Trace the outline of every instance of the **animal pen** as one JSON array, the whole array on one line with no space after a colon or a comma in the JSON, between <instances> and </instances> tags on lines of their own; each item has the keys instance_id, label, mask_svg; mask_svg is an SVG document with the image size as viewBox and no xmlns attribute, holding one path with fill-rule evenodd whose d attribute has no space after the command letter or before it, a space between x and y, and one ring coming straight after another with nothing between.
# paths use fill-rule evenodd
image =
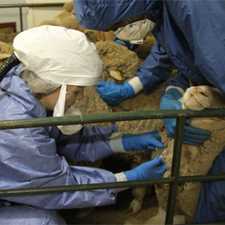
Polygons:
<instances>
[{"instance_id":1,"label":"animal pen","mask_svg":"<svg viewBox=\"0 0 225 225\"><path fill-rule=\"evenodd\" d=\"M123 182L98 184L78 185L62 186L43 188L39 188L0 190L0 198L5 197L46 194L60 192L70 192L103 189L134 187L144 186L156 184L170 184L168 203L167 204L167 212L165 224L168 225L172 225L175 212L176 202L176 197L179 184L200 182L219 181L225 181L225 174L219 174L215 176L180 176L180 162L182 150L183 135L185 120L186 118L221 117L225 117L225 109L208 109L210 110L194 111L189 110L147 111L119 112L111 113L102 113L86 115L53 118L53 117L33 119L29 120L20 120L0 121L0 129L11 129L46 126L56 125L87 124L109 122L123 121L146 120L169 118L176 118L177 123L176 128L174 150L171 175L169 178L165 178L154 180ZM7 8L19 8L20 26L20 30L24 30L22 9L28 7L55 7L62 6L62 3L52 3L50 4L8 4L0 5L0 9Z\"/></svg>"}]
</instances>

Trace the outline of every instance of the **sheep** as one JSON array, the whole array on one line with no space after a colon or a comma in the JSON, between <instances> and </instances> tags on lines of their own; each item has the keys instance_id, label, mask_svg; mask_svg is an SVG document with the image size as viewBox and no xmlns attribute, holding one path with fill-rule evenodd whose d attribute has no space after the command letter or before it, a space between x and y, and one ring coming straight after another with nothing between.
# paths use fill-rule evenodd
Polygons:
<instances>
[{"instance_id":1,"label":"sheep","mask_svg":"<svg viewBox=\"0 0 225 225\"><path fill-rule=\"evenodd\" d=\"M96 47L104 65L104 69L102 79L107 80L113 80L117 82L124 81L135 76L137 70L141 63L141 62L136 53L129 50L126 47L118 45L113 42L109 41L101 41L96 43ZM74 104L75 108L79 108L83 114L89 114L99 112L133 111L134 110L157 109L159 106L159 102L162 89L163 91L163 86L161 86L150 94L147 95L142 93L133 98L126 101L115 107L111 107L106 104L99 96L96 92L96 87L85 87L83 91L76 99ZM162 122L159 120L140 120L142 121L125 122L121 122L117 123L119 131L122 133L127 133L132 131L132 133L138 133L146 131L154 130L158 130L162 129ZM130 212L135 213L141 210L143 201L145 194L145 188L134 188L133 191L134 199L130 205ZM150 158L150 154L143 152L142 154L141 152L137 153L133 153L120 155L117 157L122 157L129 161L131 167L134 167ZM118 76L114 76L115 73Z\"/></svg>"},{"instance_id":2,"label":"sheep","mask_svg":"<svg viewBox=\"0 0 225 225\"><path fill-rule=\"evenodd\" d=\"M66 27L66 28L78 30L84 33L85 33L89 40L95 43L99 41L112 41L115 39L115 35L113 31L105 32L98 31L94 30L86 29L80 26L79 23L76 18L74 7L74 1L66 1L61 12L56 16L50 20L46 20L41 23L40 25L50 25ZM142 45L137 46L135 50L139 57L142 58L146 58L150 52L151 47L154 45L155 41L154 37L151 35L147 35Z\"/></svg>"},{"instance_id":3,"label":"sheep","mask_svg":"<svg viewBox=\"0 0 225 225\"><path fill-rule=\"evenodd\" d=\"M180 175L187 176L206 175L217 155L222 151L225 144L224 132L225 130L225 118L216 118L192 118L191 121L192 126L209 130L211 133L211 138L200 146L197 146L184 144L182 148L181 164L180 169ZM186 90L184 95L181 100L184 109L199 110L207 108L214 108L225 107L225 99L223 99L217 89L207 86L195 86ZM182 224L192 221L197 204L200 187L200 183L186 183L179 186L176 201L176 207L175 224ZM158 202L158 212L156 216L150 218L146 221L141 221L142 224L149 225L160 225L165 223L165 219L169 185L155 185L156 194ZM168 169L164 176L165 177L169 177L171 172L171 166L172 162L174 141L166 136L166 132L161 132L164 142L167 146L161 155L166 163ZM137 223L134 218L132 218L126 222L127 225Z\"/></svg>"},{"instance_id":4,"label":"sheep","mask_svg":"<svg viewBox=\"0 0 225 225\"><path fill-rule=\"evenodd\" d=\"M74 14L74 5L73 1L66 1L64 5L62 10L60 13L50 20L45 20L39 25L46 25L61 26L66 28L73 29L80 31L86 34L90 41L95 42L100 41L113 40L114 38L115 37L113 32L103 32L86 29L85 29L79 25L79 23L77 20L75 15Z\"/></svg>"},{"instance_id":5,"label":"sheep","mask_svg":"<svg viewBox=\"0 0 225 225\"><path fill-rule=\"evenodd\" d=\"M11 45L4 42L0 41L0 61L2 61L9 57L12 53L12 49Z\"/></svg>"}]
</instances>

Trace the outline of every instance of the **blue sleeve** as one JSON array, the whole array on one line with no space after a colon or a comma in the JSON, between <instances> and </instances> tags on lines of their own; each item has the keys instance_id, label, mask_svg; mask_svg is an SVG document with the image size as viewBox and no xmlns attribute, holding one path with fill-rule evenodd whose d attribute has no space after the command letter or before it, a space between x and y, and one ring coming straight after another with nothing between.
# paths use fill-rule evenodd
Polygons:
<instances>
[{"instance_id":1,"label":"blue sleeve","mask_svg":"<svg viewBox=\"0 0 225 225\"><path fill-rule=\"evenodd\" d=\"M182 88L184 90L186 90L189 86L190 88L190 83L185 75L184 77L184 74L180 73L179 73L176 76L176 77L169 79L167 83L167 86L174 86Z\"/></svg>"},{"instance_id":2,"label":"blue sleeve","mask_svg":"<svg viewBox=\"0 0 225 225\"><path fill-rule=\"evenodd\" d=\"M113 132L117 131L117 127L113 124L112 126L104 127L97 126L83 127L82 130L75 134L71 135L64 135L56 128L51 129L51 136L56 139L57 146L57 150L58 154L65 156L69 160L74 160L78 162L83 161L93 162L111 155L113 152L109 144L109 138Z\"/></svg>"},{"instance_id":3,"label":"blue sleeve","mask_svg":"<svg viewBox=\"0 0 225 225\"><path fill-rule=\"evenodd\" d=\"M165 51L159 43L157 42L152 48L150 55L147 58L144 63L139 69L137 73L143 85L146 92L150 91L154 88L155 88L160 84L165 81L169 78L172 66L172 65Z\"/></svg>"},{"instance_id":4,"label":"blue sleeve","mask_svg":"<svg viewBox=\"0 0 225 225\"><path fill-rule=\"evenodd\" d=\"M183 74L182 72L178 72L176 76L168 80L167 85L170 86L174 86L182 88L184 90L185 90L191 86L204 85L211 86L211 85L201 74L197 73L192 73Z\"/></svg>"},{"instance_id":5,"label":"blue sleeve","mask_svg":"<svg viewBox=\"0 0 225 225\"><path fill-rule=\"evenodd\" d=\"M145 0L138 1L136 0L118 0L114 1L106 0L74 0L74 7L75 15L78 20L80 25L86 28L96 30L102 30L102 31L110 29L114 25L122 21L126 21L132 18L139 18L147 15L153 20L157 17L161 10L161 1Z\"/></svg>"},{"instance_id":6,"label":"blue sleeve","mask_svg":"<svg viewBox=\"0 0 225 225\"><path fill-rule=\"evenodd\" d=\"M224 43L225 37L225 6L224 1L218 0L200 0L196 1L184 0L181 1L177 0L171 1L165 1L175 22L179 28L182 32L192 52L193 56L193 63L204 77L207 79L210 84L219 89L225 94L225 56L224 58L225 47Z\"/></svg>"},{"instance_id":7,"label":"blue sleeve","mask_svg":"<svg viewBox=\"0 0 225 225\"><path fill-rule=\"evenodd\" d=\"M21 205L13 205L15 206L5 207L1 207L0 213L0 217L1 223L3 225L32 225L66 225L66 224L63 219L56 211L50 210L44 210L32 207Z\"/></svg>"},{"instance_id":8,"label":"blue sleeve","mask_svg":"<svg viewBox=\"0 0 225 225\"><path fill-rule=\"evenodd\" d=\"M1 151L0 155L1 161L1 167L0 176L2 181L0 184L0 189L26 188L59 186L66 185L73 185L99 183L116 182L115 177L111 172L96 168L70 166L63 156L57 154L55 139L48 137L48 132L46 128L28 128L26 129L19 129L6 131L0 133L0 143ZM112 204L115 202L116 196L116 191L104 189L100 190L71 192L34 196L13 197L3 198L5 200L47 209L57 209L74 208L91 207Z\"/></svg>"},{"instance_id":9,"label":"blue sleeve","mask_svg":"<svg viewBox=\"0 0 225 225\"><path fill-rule=\"evenodd\" d=\"M205 182L202 184L195 215L194 219L194 223L201 224L215 224L215 222L224 222L225 220L225 181L216 181L212 182ZM213 163L212 167L209 171L208 175L213 176L220 175L225 173L225 148L217 157Z\"/></svg>"},{"instance_id":10,"label":"blue sleeve","mask_svg":"<svg viewBox=\"0 0 225 225\"><path fill-rule=\"evenodd\" d=\"M173 86L181 88L185 91L188 88L193 84L191 80L190 73L189 75L187 74L183 74L182 72L178 71L176 75L168 80L166 84L168 85L166 86Z\"/></svg>"}]
</instances>

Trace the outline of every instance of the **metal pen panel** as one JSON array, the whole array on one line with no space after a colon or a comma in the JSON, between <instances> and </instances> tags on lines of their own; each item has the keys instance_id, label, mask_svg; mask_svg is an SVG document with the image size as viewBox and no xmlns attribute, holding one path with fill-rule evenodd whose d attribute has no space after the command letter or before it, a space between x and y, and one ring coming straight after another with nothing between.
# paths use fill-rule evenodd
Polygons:
<instances>
[{"instance_id":1,"label":"metal pen panel","mask_svg":"<svg viewBox=\"0 0 225 225\"><path fill-rule=\"evenodd\" d=\"M167 225L172 225L173 223L176 205L176 201L179 172L180 172L180 165L182 150L183 137L184 133L184 128L185 118L183 117L178 117L176 120L176 125L175 138L176 136L174 143L173 158L172 163L171 176L173 179L172 183L170 184L168 200L167 209L167 213L165 223Z\"/></svg>"},{"instance_id":2,"label":"metal pen panel","mask_svg":"<svg viewBox=\"0 0 225 225\"><path fill-rule=\"evenodd\" d=\"M176 110L142 111L121 112L105 113L100 113L88 115L73 116L59 117L50 117L40 118L25 120L10 120L0 121L0 129L14 129L19 128L38 127L42 126L61 125L82 124L101 123L105 122L128 121L140 120L159 119L167 118L188 117L190 118L195 117L225 117L225 109L212 109L208 110L199 111L183 110Z\"/></svg>"},{"instance_id":3,"label":"metal pen panel","mask_svg":"<svg viewBox=\"0 0 225 225\"><path fill-rule=\"evenodd\" d=\"M171 178L163 178L155 180L139 181L122 182L108 183L89 184L81 185L68 185L53 187L43 187L34 188L12 189L8 189L0 190L0 198L5 197L19 196L32 195L40 195L53 193L68 192L92 190L101 189L107 189L124 188L131 187L129 188L140 187L149 185L162 184L169 184L173 182L174 182L174 178L170 177ZM179 184L188 183L218 181L225 181L225 174L221 175L209 176L182 176L177 178L177 183Z\"/></svg>"},{"instance_id":4,"label":"metal pen panel","mask_svg":"<svg viewBox=\"0 0 225 225\"><path fill-rule=\"evenodd\" d=\"M165 225L172 225L175 210L176 202L177 188L178 184L183 184L189 182L193 183L198 182L221 181L225 181L225 174L221 174L214 176L179 176L183 132L184 122L186 117L192 118L193 117L225 117L225 109L210 109L212 110L194 111L187 110L149 111L122 112L114 113L105 113L70 117L46 118L40 118L28 120L20 120L0 121L0 129L12 129L34 127L57 125L84 124L121 121L145 120L152 119L177 118L177 124L176 128L171 177L156 180L138 181L113 183L78 185L63 186L57 187L35 188L18 189L0 190L0 198L12 196L36 195L60 192L81 191L101 189L121 188L128 187L136 187L157 184L170 184L168 200L166 220ZM36 8L57 7L61 7L65 4L61 3L39 3L31 4L27 3L17 4L0 4L0 9L9 8L19 8L20 27L21 31L24 29L23 18L23 8Z\"/></svg>"},{"instance_id":5,"label":"metal pen panel","mask_svg":"<svg viewBox=\"0 0 225 225\"><path fill-rule=\"evenodd\" d=\"M0 4L0 9L3 8L37 8L44 7L42 8L51 7L61 7L65 4L60 2L59 2L57 3L26 3L10 4Z\"/></svg>"},{"instance_id":6,"label":"metal pen panel","mask_svg":"<svg viewBox=\"0 0 225 225\"><path fill-rule=\"evenodd\" d=\"M20 31L23 31L24 30L23 19L23 8L21 7L19 7L19 11L20 23Z\"/></svg>"},{"instance_id":7,"label":"metal pen panel","mask_svg":"<svg viewBox=\"0 0 225 225\"><path fill-rule=\"evenodd\" d=\"M19 15L20 27L20 31L22 31L24 30L23 15L23 8L40 8L57 7L63 7L64 3L20 3L18 4L0 4L0 9L13 8L18 8L19 10Z\"/></svg>"}]
</instances>

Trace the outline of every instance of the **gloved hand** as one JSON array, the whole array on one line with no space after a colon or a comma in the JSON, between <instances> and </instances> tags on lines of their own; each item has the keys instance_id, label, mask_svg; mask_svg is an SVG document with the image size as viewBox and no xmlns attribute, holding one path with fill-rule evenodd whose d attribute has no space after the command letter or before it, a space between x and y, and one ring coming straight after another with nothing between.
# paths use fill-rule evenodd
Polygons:
<instances>
[{"instance_id":1,"label":"gloved hand","mask_svg":"<svg viewBox=\"0 0 225 225\"><path fill-rule=\"evenodd\" d=\"M130 152L130 151L141 150L153 150L156 148L163 148L164 146L165 145L161 142L161 138L158 132L156 131L152 132L149 132L141 134L135 135L123 135L122 138L122 143L125 151Z\"/></svg>"},{"instance_id":2,"label":"gloved hand","mask_svg":"<svg viewBox=\"0 0 225 225\"><path fill-rule=\"evenodd\" d=\"M125 171L124 173L128 181L138 180L142 180L155 179L161 178L166 170L166 166L162 158L163 157L157 157L152 160L144 163L133 169L128 171Z\"/></svg>"},{"instance_id":3,"label":"gloved hand","mask_svg":"<svg viewBox=\"0 0 225 225\"><path fill-rule=\"evenodd\" d=\"M111 106L115 106L117 105L128 98L133 97L135 94L135 92L129 83L126 82L122 84L116 84L115 82L111 81L100 81L97 85L97 87L96 88L98 93L105 102Z\"/></svg>"},{"instance_id":4,"label":"gloved hand","mask_svg":"<svg viewBox=\"0 0 225 225\"><path fill-rule=\"evenodd\" d=\"M199 128L192 127L187 120L185 123L184 130L184 143L187 144L196 145L201 144L205 141L210 138L210 132L206 130ZM182 94L175 88L170 88L162 97L160 103L160 109L167 110L174 110L172 109L178 110L182 109L182 106L180 101L179 100L182 96ZM163 120L168 136L174 138L175 131L176 125L176 119L174 118L171 119L169 118Z\"/></svg>"}]
</instances>

